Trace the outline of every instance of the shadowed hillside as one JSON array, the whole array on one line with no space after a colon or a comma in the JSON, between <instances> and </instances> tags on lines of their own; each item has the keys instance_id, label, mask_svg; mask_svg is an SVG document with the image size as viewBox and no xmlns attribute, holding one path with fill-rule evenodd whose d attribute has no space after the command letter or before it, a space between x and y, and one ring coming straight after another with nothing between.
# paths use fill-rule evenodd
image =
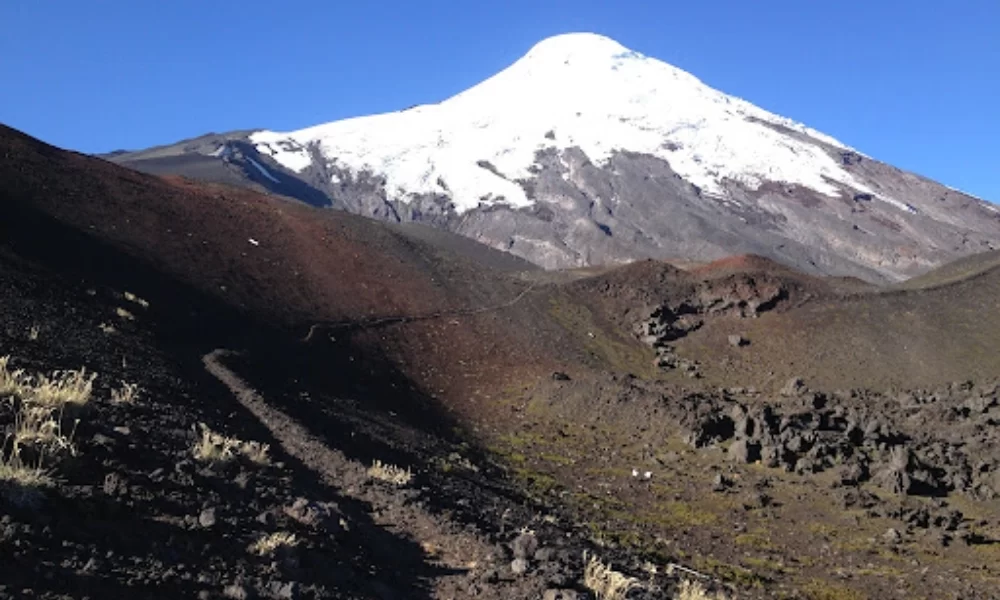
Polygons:
<instances>
[{"instance_id":1,"label":"shadowed hillside","mask_svg":"<svg viewBox=\"0 0 1000 600\"><path fill-rule=\"evenodd\" d=\"M987 599L1000 581L995 555L1000 532L1000 492L998 281L994 256L969 259L896 288L879 289L853 279L812 277L755 255L707 263L647 261L550 273L461 237L415 225L388 225L340 212L324 211L246 190L141 174L3 129L0 133L0 358L0 421L8 433L0 465L0 502L7 516L0 534L0 597L122 596L235 598L605 598L629 588L633 597L675 597L686 580L737 597L876 598L954 595ZM82 403L51 391L53 380L66 382Z\"/></svg>"}]
</instances>

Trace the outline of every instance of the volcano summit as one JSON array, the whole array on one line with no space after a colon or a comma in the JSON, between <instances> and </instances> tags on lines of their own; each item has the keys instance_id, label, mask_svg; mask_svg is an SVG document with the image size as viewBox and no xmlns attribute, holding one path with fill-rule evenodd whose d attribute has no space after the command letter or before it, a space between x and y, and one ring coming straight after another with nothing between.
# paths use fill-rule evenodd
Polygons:
<instances>
[{"instance_id":1,"label":"volcano summit","mask_svg":"<svg viewBox=\"0 0 1000 600\"><path fill-rule=\"evenodd\" d=\"M691 74L599 35L579 32L545 39L511 66L470 89L437 104L323 124L293 132L245 131L204 137L146 151L115 153L110 159L140 170L243 183L301 200L387 220L427 222L512 253L549 269L624 262L646 257L712 260L736 253L756 253L816 274L856 276L871 281L893 281L916 275L955 258L1000 247L1000 212L987 202L878 161L821 132L711 88Z\"/></svg>"}]
</instances>

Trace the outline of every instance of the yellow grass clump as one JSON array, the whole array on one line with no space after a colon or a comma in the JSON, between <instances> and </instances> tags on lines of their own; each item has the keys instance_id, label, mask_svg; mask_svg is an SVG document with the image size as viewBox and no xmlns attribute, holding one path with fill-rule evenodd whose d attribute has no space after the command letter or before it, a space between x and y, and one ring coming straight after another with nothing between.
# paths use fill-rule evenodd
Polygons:
<instances>
[{"instance_id":1,"label":"yellow grass clump","mask_svg":"<svg viewBox=\"0 0 1000 600\"><path fill-rule=\"evenodd\" d=\"M620 572L614 570L594 556L585 555L586 563L584 573L584 585L600 600L625 600L629 593L642 588L642 584L638 579L627 576Z\"/></svg>"},{"instance_id":2,"label":"yellow grass clump","mask_svg":"<svg viewBox=\"0 0 1000 600\"><path fill-rule=\"evenodd\" d=\"M135 402L139 395L140 391L138 384L130 383L122 381L122 387L111 390L111 401L115 404L131 404Z\"/></svg>"},{"instance_id":3,"label":"yellow grass clump","mask_svg":"<svg viewBox=\"0 0 1000 600\"><path fill-rule=\"evenodd\" d=\"M248 551L258 556L269 556L281 548L291 548L297 546L299 542L294 534L287 532L277 532L263 536L248 547Z\"/></svg>"},{"instance_id":4,"label":"yellow grass clump","mask_svg":"<svg viewBox=\"0 0 1000 600\"><path fill-rule=\"evenodd\" d=\"M233 460L241 456L254 463L264 465L269 464L269 445L253 441L246 441L231 437L227 437L212 430L204 423L200 423L200 436L192 451L195 458L200 461L225 463Z\"/></svg>"},{"instance_id":5,"label":"yellow grass clump","mask_svg":"<svg viewBox=\"0 0 1000 600\"><path fill-rule=\"evenodd\" d=\"M367 473L370 478L375 479L398 486L404 486L409 484L413 480L413 475L409 468L405 469L392 464L384 463L380 460L375 460L371 467L368 468Z\"/></svg>"},{"instance_id":6,"label":"yellow grass clump","mask_svg":"<svg viewBox=\"0 0 1000 600\"><path fill-rule=\"evenodd\" d=\"M721 592L709 592L707 588L700 582L691 580L682 581L675 596L675 600L728 600L727 596Z\"/></svg>"},{"instance_id":7,"label":"yellow grass clump","mask_svg":"<svg viewBox=\"0 0 1000 600\"><path fill-rule=\"evenodd\" d=\"M66 432L64 428L64 416L67 408L79 408L87 404L91 397L96 374L88 374L85 369L56 371L48 375L30 376L20 369L11 370L9 356L0 357L0 401L12 417L13 422L0 448L0 492L4 498L18 504L25 504L38 495L38 490L54 483L49 473L43 466L46 457L57 456L65 452L74 453L73 436L80 419L73 420L73 430Z\"/></svg>"},{"instance_id":8,"label":"yellow grass clump","mask_svg":"<svg viewBox=\"0 0 1000 600\"><path fill-rule=\"evenodd\" d=\"M123 293L123 297L128 301L136 304L140 306L145 309L149 307L149 302L142 298L130 292L126 291Z\"/></svg>"}]
</instances>

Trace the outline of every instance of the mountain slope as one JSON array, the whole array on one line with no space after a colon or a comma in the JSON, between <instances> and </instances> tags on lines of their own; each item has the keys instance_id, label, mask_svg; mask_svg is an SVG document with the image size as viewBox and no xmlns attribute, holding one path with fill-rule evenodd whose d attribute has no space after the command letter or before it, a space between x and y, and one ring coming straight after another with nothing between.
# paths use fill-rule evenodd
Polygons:
<instances>
[{"instance_id":1,"label":"mountain slope","mask_svg":"<svg viewBox=\"0 0 1000 600\"><path fill-rule=\"evenodd\" d=\"M963 255L1000 248L1000 213L988 203L872 159L826 135L709 87L692 75L595 34L569 34L542 41L516 63L482 83L439 104L325 124L293 132L239 132L187 142L150 152L117 154L108 158L136 168L205 178L205 161L276 193L387 220L426 222L455 231L548 268L614 263L645 257L714 260L733 253L757 253L817 274L851 275L874 281L903 279ZM201 156L198 168L182 163L177 156Z\"/></svg>"},{"instance_id":2,"label":"mountain slope","mask_svg":"<svg viewBox=\"0 0 1000 600\"><path fill-rule=\"evenodd\" d=\"M604 163L619 149L667 159L677 173L709 194L725 195L724 180L731 179L758 188L763 179L790 182L834 195L838 189L827 180L874 194L816 146L791 138L768 126L775 124L846 150L838 141L709 88L692 76L669 65L637 54L609 39L591 35L566 35L547 40L534 47L522 60L483 83L438 105L418 107L398 113L340 121L287 134L259 132L250 136L258 149L293 171L303 171L310 163L309 155L296 147L319 143L321 153L354 172L369 169L385 175L390 194L451 193L459 213L477 207L484 197L503 197L510 206L523 207L533 203L515 181L530 178L536 152L551 147L565 149L578 146L594 163ZM493 168L473 169L469 157L491 162Z\"/></svg>"},{"instance_id":3,"label":"mountain slope","mask_svg":"<svg viewBox=\"0 0 1000 600\"><path fill-rule=\"evenodd\" d=\"M455 598L474 585L482 598L541 597L552 568L500 583L481 576L497 547L480 523L500 522L471 506L500 509L507 524L526 525L532 516L521 495L468 447L455 445L457 424L398 371L346 337L303 343L296 323L442 310L524 287L501 274L530 266L493 250L468 251L469 241L450 234L393 227L349 214L318 211L238 189L149 177L93 158L62 151L0 125L0 345L0 379L0 427L6 438L0 453L0 598L122 597L165 598ZM80 367L94 374L92 399L41 426L54 435L24 442L25 387ZM446 494L430 461L462 451L462 493ZM401 464L420 486L382 483L367 471L376 460ZM23 459L51 481L34 487L14 477ZM252 460L228 447L234 443L258 448ZM249 386L273 385L266 398ZM114 399L120 389L133 391L128 400ZM55 451L39 445L53 436ZM262 542L284 540L273 549Z\"/></svg>"},{"instance_id":4,"label":"mountain slope","mask_svg":"<svg viewBox=\"0 0 1000 600\"><path fill-rule=\"evenodd\" d=\"M84 367L98 373L91 400L74 429L73 448L53 464L53 487L34 491L35 506L11 505L30 495L1 477L0 599L30 596L48 600L86 592L93 597L503 598L592 597L595 556L636 578L648 598L670 597L691 568L736 597L909 598L920 588L929 597L993 598L999 584L1000 482L998 274L993 254L934 272L917 289L880 291L851 280L808 276L756 256L684 267L658 261L549 273L448 232L407 224L387 224L220 185L149 176L50 146L0 126L0 343L15 373ZM218 434L270 445L270 461L198 459L200 422ZM376 460L409 470L400 486L381 481ZM0 428L17 428L17 399L0 401ZM132 403L112 400L124 381L140 387ZM260 553L258 544L277 534L291 546ZM806 378L788 392L775 393L792 373ZM906 393L879 391L898 383Z\"/></svg>"}]
</instances>

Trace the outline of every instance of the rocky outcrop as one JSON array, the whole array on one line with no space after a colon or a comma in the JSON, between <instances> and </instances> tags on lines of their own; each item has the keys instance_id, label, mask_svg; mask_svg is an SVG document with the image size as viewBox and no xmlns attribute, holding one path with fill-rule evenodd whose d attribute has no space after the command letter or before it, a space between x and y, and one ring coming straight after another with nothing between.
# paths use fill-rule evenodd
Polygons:
<instances>
[{"instance_id":1,"label":"rocky outcrop","mask_svg":"<svg viewBox=\"0 0 1000 600\"><path fill-rule=\"evenodd\" d=\"M672 343L701 328L708 319L729 316L740 318L755 318L760 314L774 308L789 297L788 284L767 275L738 274L732 276L706 280L698 282L691 293L683 299L669 301L657 306L633 326L633 333L643 343L653 348L656 352L655 365L665 369L680 369L697 378L698 366L697 362L678 356ZM729 338L730 345L739 347L748 343L742 336L736 335Z\"/></svg>"},{"instance_id":2,"label":"rocky outcrop","mask_svg":"<svg viewBox=\"0 0 1000 600\"><path fill-rule=\"evenodd\" d=\"M731 460L739 463L754 462L802 474L836 471L835 485L850 488L869 481L889 493L899 495L942 496L955 492L981 499L1000 499L1000 409L996 385L963 388L958 386L932 392L910 392L894 398L870 392L831 395L811 391L797 378L787 385L781 400L769 401L755 394L740 401L728 394L721 399L702 399L681 420L687 423L687 441L696 447L726 444Z\"/></svg>"}]
</instances>

